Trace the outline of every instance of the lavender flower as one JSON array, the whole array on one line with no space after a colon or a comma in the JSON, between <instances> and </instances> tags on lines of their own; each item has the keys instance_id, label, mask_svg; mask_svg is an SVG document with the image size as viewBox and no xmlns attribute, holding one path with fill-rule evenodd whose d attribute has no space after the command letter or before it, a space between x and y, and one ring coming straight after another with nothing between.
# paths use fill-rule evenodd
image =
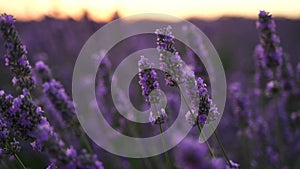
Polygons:
<instances>
[{"instance_id":1,"label":"lavender flower","mask_svg":"<svg viewBox=\"0 0 300 169\"><path fill-rule=\"evenodd\" d=\"M34 80L32 79L31 72L31 67L27 59L27 52L26 47L22 42L19 37L17 32L13 24L15 20L12 15L2 14L0 18L0 30L2 31L2 35L5 42L6 53L5 58L5 65L10 67L10 69L14 76L13 81L14 86L16 86L19 91L22 91L22 89L26 88L29 90L33 89L34 84Z\"/></svg>"},{"instance_id":2,"label":"lavender flower","mask_svg":"<svg viewBox=\"0 0 300 169\"><path fill-rule=\"evenodd\" d=\"M38 151L48 152L50 156L51 158L52 156L52 162L50 166L47 167L50 168L54 168L58 166L63 169L82 168L99 169L104 169L101 162L97 160L97 156L88 154L85 149L84 151L78 152L71 146L72 147L67 147L67 146L59 137L53 130L53 126L52 128L49 123L45 117L42 117L41 122L38 126L36 131L32 134L36 137L36 140L33 142L31 144L34 149Z\"/></svg>"},{"instance_id":3,"label":"lavender flower","mask_svg":"<svg viewBox=\"0 0 300 169\"><path fill-rule=\"evenodd\" d=\"M287 94L288 94L294 90L295 88L294 71L292 65L289 60L289 55L288 55L284 53L283 56L283 60L281 72L280 71L281 77L281 85L283 89L283 91Z\"/></svg>"},{"instance_id":4,"label":"lavender flower","mask_svg":"<svg viewBox=\"0 0 300 169\"><path fill-rule=\"evenodd\" d=\"M19 143L16 139L15 137L11 138L10 134L10 130L8 125L6 124L5 119L1 118L0 119L0 153L0 157L4 155L5 154L11 155L16 153L20 151L20 147Z\"/></svg>"},{"instance_id":5,"label":"lavender flower","mask_svg":"<svg viewBox=\"0 0 300 169\"><path fill-rule=\"evenodd\" d=\"M266 87L266 85L273 77L273 73L271 69L268 69L264 63L264 50L261 44L257 45L254 52L255 70L254 83L255 81L255 94L260 95L262 94Z\"/></svg>"},{"instance_id":6,"label":"lavender flower","mask_svg":"<svg viewBox=\"0 0 300 169\"><path fill-rule=\"evenodd\" d=\"M143 56L141 56L141 58L138 63L139 69L139 83L142 89L142 93L145 98L147 103L158 103L159 96L153 95L150 98L150 93L155 90L159 89L159 84L157 80L157 76L156 72L152 67L150 64L148 59Z\"/></svg>"},{"instance_id":7,"label":"lavender flower","mask_svg":"<svg viewBox=\"0 0 300 169\"><path fill-rule=\"evenodd\" d=\"M157 50L158 50L160 54L161 68L165 73L166 77L166 84L170 86L177 86L177 83L181 83L183 79L182 78L183 61L182 60L179 54L175 49L173 45L174 45L174 37L172 34L171 30L171 26L169 26L166 28L157 29L155 32L157 36Z\"/></svg>"},{"instance_id":8,"label":"lavender flower","mask_svg":"<svg viewBox=\"0 0 300 169\"><path fill-rule=\"evenodd\" d=\"M276 33L275 27L276 27L274 20L273 21L272 15L267 12L263 11L260 11L258 20L256 23L256 27L259 32L260 42L264 50L263 51L264 64L268 67L272 69L278 67L282 62L282 49L280 45L280 40Z\"/></svg>"},{"instance_id":9,"label":"lavender flower","mask_svg":"<svg viewBox=\"0 0 300 169\"><path fill-rule=\"evenodd\" d=\"M47 97L51 102L57 111L61 112L61 113L63 120L67 123L68 127L73 127L78 128L80 125L76 117L76 115L74 105L72 101L66 93L61 83L52 78L51 72L49 68L44 62L40 61L36 63L35 68L39 75L42 81L43 85L43 91L47 96Z\"/></svg>"},{"instance_id":10,"label":"lavender flower","mask_svg":"<svg viewBox=\"0 0 300 169\"><path fill-rule=\"evenodd\" d=\"M37 63L36 61L35 67L35 71L36 69L42 81L42 83L49 82L52 78L52 74L50 68L42 61L38 61Z\"/></svg>"},{"instance_id":11,"label":"lavender flower","mask_svg":"<svg viewBox=\"0 0 300 169\"><path fill-rule=\"evenodd\" d=\"M229 92L231 100L231 103L234 121L236 121L232 124L236 124L236 128L238 129L237 135L239 136L244 135L248 136L248 138L252 137L252 131L251 133L249 122L252 120L251 111L249 107L249 99L247 96L247 94L244 95L241 88L241 84L237 82L234 83L230 84L229 88Z\"/></svg>"},{"instance_id":12,"label":"lavender flower","mask_svg":"<svg viewBox=\"0 0 300 169\"><path fill-rule=\"evenodd\" d=\"M6 122L10 127L15 135L24 140L33 139L30 135L31 132L36 128L37 124L39 124L42 113L42 111L40 107L38 107L34 104L33 104L26 93L14 98L10 95L6 95L3 91L2 93L4 93L0 96L1 110L1 115Z\"/></svg>"},{"instance_id":13,"label":"lavender flower","mask_svg":"<svg viewBox=\"0 0 300 169\"><path fill-rule=\"evenodd\" d=\"M166 114L164 109L160 107L160 103L161 95L157 90L159 89L159 84L157 80L157 76L156 71L151 67L154 67L150 64L148 59L143 56L141 56L141 58L138 63L139 71L139 83L142 89L142 95L146 98L146 102L149 104L153 104L155 109L154 108L155 116L151 111L149 119L153 124L161 124L165 122Z\"/></svg>"},{"instance_id":14,"label":"lavender flower","mask_svg":"<svg viewBox=\"0 0 300 169\"><path fill-rule=\"evenodd\" d=\"M15 98L10 95L6 95L4 91L0 91L0 108L1 130L2 132L0 145L6 137L5 132L9 129L13 142L9 142L5 147L1 144L1 151L5 150L5 148L10 150L18 148L19 141L23 141L27 140L32 142L31 144L35 150L47 152L53 159L54 157L55 164L61 168L69 169L70 168L78 168L103 169L102 163L97 160L95 155L89 155L84 149L81 153L76 153L76 159L74 156L70 157L67 150L69 149L59 137L57 133L54 132L43 112L42 108L37 106L31 99L30 91L34 86L34 82L31 75L31 67L26 57L27 52L25 47L20 40L17 33L12 25L15 21L11 15L2 14L0 20L1 24L0 26L4 39L6 42L7 54L5 58L6 62L6 65L10 66L11 71L14 76L13 80L21 94ZM62 91L59 96L64 99L66 98ZM17 141L15 138L21 139Z\"/></svg>"},{"instance_id":15,"label":"lavender flower","mask_svg":"<svg viewBox=\"0 0 300 169\"><path fill-rule=\"evenodd\" d=\"M195 85L194 83L193 85L192 76L188 78L190 76L184 76L186 77L186 82L188 91L190 91L188 94L192 101L191 103L192 107L193 115L189 110L186 115L186 119L193 125L203 125L210 122L215 120L219 115L217 108L209 97L207 89L207 85L204 82L202 78L198 77L197 81L194 80Z\"/></svg>"}]
</instances>

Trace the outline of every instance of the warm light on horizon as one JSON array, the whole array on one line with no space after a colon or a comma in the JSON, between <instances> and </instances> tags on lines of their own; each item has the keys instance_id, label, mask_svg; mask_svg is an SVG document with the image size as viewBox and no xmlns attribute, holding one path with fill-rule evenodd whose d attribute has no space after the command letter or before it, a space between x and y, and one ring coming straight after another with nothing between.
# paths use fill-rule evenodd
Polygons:
<instances>
[{"instance_id":1,"label":"warm light on horizon","mask_svg":"<svg viewBox=\"0 0 300 169\"><path fill-rule=\"evenodd\" d=\"M44 15L55 16L61 18L71 17L75 19L81 18L84 12L87 11L92 19L98 21L109 21L114 13L117 11L122 17L136 14L147 13L161 13L183 18L196 17L204 19L216 19L225 16L231 16L253 18L257 17L258 11L262 9L270 12L277 17L283 17L295 19L300 18L300 1L296 0L254 0L250 1L232 0L223 1L217 0L203 1L205 0L189 0L181 1L172 0L174 1L167 0L163 1L159 0L145 1L147 0L105 0L107 1L99 0L25 0L27 1L19 0L2 0L0 3L0 11L1 13L5 12L13 15L20 20L34 20L41 19Z\"/></svg>"}]
</instances>

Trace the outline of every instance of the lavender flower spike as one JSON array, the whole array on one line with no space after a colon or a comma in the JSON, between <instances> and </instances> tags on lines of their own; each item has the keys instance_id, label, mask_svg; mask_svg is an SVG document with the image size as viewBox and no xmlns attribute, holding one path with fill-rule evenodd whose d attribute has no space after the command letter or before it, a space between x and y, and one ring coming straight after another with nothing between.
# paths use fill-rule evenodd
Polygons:
<instances>
[{"instance_id":1,"label":"lavender flower spike","mask_svg":"<svg viewBox=\"0 0 300 169\"><path fill-rule=\"evenodd\" d=\"M186 119L193 125L199 125L197 124L203 125L210 122L215 120L219 115L217 108L209 97L207 89L207 85L204 82L202 78L198 77L197 81L192 84L191 78L186 78L187 80L186 79L187 84L191 84L186 87L192 92L188 93L192 100L192 107L193 115L189 110L186 114ZM191 81L190 83L188 82Z\"/></svg>"},{"instance_id":2,"label":"lavender flower spike","mask_svg":"<svg viewBox=\"0 0 300 169\"><path fill-rule=\"evenodd\" d=\"M153 68L152 70L153 65L150 64L148 59L143 56L141 56L141 58L138 63L139 71L139 85L141 86L142 90L142 95L146 98L146 102L149 104L153 104L155 109L153 110L158 113L153 114L151 111L150 114L149 121L154 124L160 124L164 123L166 116L165 110L160 106L161 94L157 91L159 88L159 84L157 80L157 76L156 72Z\"/></svg>"},{"instance_id":3,"label":"lavender flower spike","mask_svg":"<svg viewBox=\"0 0 300 169\"><path fill-rule=\"evenodd\" d=\"M51 71L49 68L44 62L40 61L36 63L35 68L39 75L42 81L43 85L43 91L48 97L51 102L56 109L61 112L63 120L69 125L68 127L72 126L77 128L80 125L77 119L73 102L72 101L66 93L64 88L61 83L52 78Z\"/></svg>"},{"instance_id":4,"label":"lavender flower spike","mask_svg":"<svg viewBox=\"0 0 300 169\"><path fill-rule=\"evenodd\" d=\"M175 49L173 45L174 45L174 37L172 34L171 30L172 30L171 26L169 26L165 28L157 29L155 32L157 36L157 50L158 50L160 54L161 68L165 72L166 78L166 84L170 86L177 86L177 83L181 83L183 80L182 76L183 62L179 54Z\"/></svg>"},{"instance_id":5,"label":"lavender flower spike","mask_svg":"<svg viewBox=\"0 0 300 169\"><path fill-rule=\"evenodd\" d=\"M2 31L2 35L5 42L6 53L4 57L5 57L5 65L10 67L11 72L12 72L14 77L13 80L13 85L16 86L19 91L22 91L22 89L26 88L30 90L33 88L34 84L34 80L32 79L31 72L31 67L27 59L27 52L26 47L22 42L19 37L17 32L13 24L15 20L12 15L2 14L0 17L0 30Z\"/></svg>"},{"instance_id":6,"label":"lavender flower spike","mask_svg":"<svg viewBox=\"0 0 300 169\"><path fill-rule=\"evenodd\" d=\"M263 11L260 11L259 15L259 19L256 23L256 27L259 32L259 34L260 42L263 48L263 52L264 64L268 67L272 69L278 67L282 62L282 49L280 45L280 40L276 33L275 27L276 27L275 23L272 17L272 15L267 12Z\"/></svg>"}]
</instances>

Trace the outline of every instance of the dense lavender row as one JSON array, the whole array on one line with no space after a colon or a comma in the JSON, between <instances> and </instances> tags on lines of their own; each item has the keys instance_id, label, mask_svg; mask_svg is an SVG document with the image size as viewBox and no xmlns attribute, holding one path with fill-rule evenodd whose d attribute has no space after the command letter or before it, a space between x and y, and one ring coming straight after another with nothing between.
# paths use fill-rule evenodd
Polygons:
<instances>
[{"instance_id":1,"label":"dense lavender row","mask_svg":"<svg viewBox=\"0 0 300 169\"><path fill-rule=\"evenodd\" d=\"M136 107L143 109L151 108L149 116L149 124L137 124L129 121L119 115L110 98L110 85L114 85L118 91L118 99L124 99L124 91L119 88L116 78L112 84L112 75L118 60L107 57L111 55L116 55L120 53L109 52L100 65L96 83L96 92L98 104L91 102L91 106L103 107L106 120L117 130L131 136L151 136L161 133L163 141L165 139L163 133L177 116L178 111L176 105L183 101L188 109L185 121L193 127L189 135L175 148L159 156L142 159L121 158L110 154L98 147L86 136L77 119L72 98L63 84L56 79L49 67L42 61L37 61L33 69L29 61L43 58L41 55L31 58L20 38L14 25L16 21L11 15L2 14L0 18L0 27L4 43L5 52L2 58L5 67L9 68L11 75L11 83L15 90L6 90L4 86L0 91L0 150L1 168L71 168L83 169L106 168L141 168L154 169L158 168L179 169L210 169L262 168L269 169L278 168L295 169L300 168L300 129L300 64L295 68L291 62L290 57L282 46L276 27L275 21L270 13L264 11L260 11L256 25L259 42L255 48L253 56L255 64L252 69L255 73L251 78L254 83L244 84L246 80L236 81L229 81L227 105L219 127L204 144L200 144L197 139L201 136L201 131L203 126L215 120L220 114L210 95L210 85L205 70L198 62L196 54L187 47L175 44L176 40L170 26L155 30L157 48L160 59L160 67L163 73L155 69L148 56L142 56L138 63L139 72L133 81L131 95ZM201 55L206 56L207 52L201 38L195 32L192 28L184 27L183 31L194 48L198 49ZM164 90L168 101L167 107L163 109L161 94L158 90ZM33 159L25 158L29 155L41 157L41 162L37 162ZM126 45L123 49L122 53L131 53L131 48ZM129 112L133 110L125 104L120 107ZM182 101L178 94L182 90L186 90ZM82 84L94 82L88 77Z\"/></svg>"}]
</instances>

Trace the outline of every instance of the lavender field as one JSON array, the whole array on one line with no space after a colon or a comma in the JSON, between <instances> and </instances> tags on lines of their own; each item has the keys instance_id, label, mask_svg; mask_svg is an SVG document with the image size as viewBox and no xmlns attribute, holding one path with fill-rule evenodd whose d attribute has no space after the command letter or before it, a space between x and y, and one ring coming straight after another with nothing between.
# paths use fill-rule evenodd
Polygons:
<instances>
[{"instance_id":1,"label":"lavender field","mask_svg":"<svg viewBox=\"0 0 300 169\"><path fill-rule=\"evenodd\" d=\"M196 52L177 39L168 22L158 21L150 21L163 25L151 34L138 35L128 38L115 45L110 51L99 51L98 55L103 55L103 60L99 64L95 85L95 93L98 103L90 102L91 107L99 106L106 121L118 132L131 137L145 138L161 134L162 140L160 147L166 147L163 135L179 116L179 107L182 102L187 108L184 121L192 128L186 137L175 147L158 155L144 158L131 158L115 155L97 145L86 133L76 115L76 105L73 101L72 90L73 71L77 57L88 38L106 24L90 20L86 15L79 21L46 17L40 21L22 22L8 14L2 14L0 18L0 140L0 168L63 169L198 169L300 169L300 60L298 56L300 52L300 21L276 17L265 11L258 11L257 19L232 18L226 17L213 21L194 19L188 20L198 27L207 36L218 53L225 71L227 96L224 111L222 116L212 97L210 78L204 65L198 57L204 57L207 53L205 46L192 28L184 27L181 31L202 56L197 56ZM160 70L153 67L150 56L142 56L136 64L138 72L131 81L129 89L129 100L137 110L151 110L148 123L137 123L129 120L122 116L114 104L113 97L117 98L120 103L126 98L117 81L113 80L114 71L125 58L132 53L145 48L156 48L160 61ZM199 142L199 137L205 137L201 133L204 126L209 125L219 118L220 122L217 128L204 144ZM82 82L82 86L93 83L93 79L86 76ZM121 108L126 112L133 111L124 103ZM161 98L161 93L156 93L158 89L165 93L166 103ZM112 86L119 89L115 97L111 91ZM187 89L186 96L181 96L182 88ZM103 133L102 137L109 137ZM191 71L186 71L186 66Z\"/></svg>"}]
</instances>

